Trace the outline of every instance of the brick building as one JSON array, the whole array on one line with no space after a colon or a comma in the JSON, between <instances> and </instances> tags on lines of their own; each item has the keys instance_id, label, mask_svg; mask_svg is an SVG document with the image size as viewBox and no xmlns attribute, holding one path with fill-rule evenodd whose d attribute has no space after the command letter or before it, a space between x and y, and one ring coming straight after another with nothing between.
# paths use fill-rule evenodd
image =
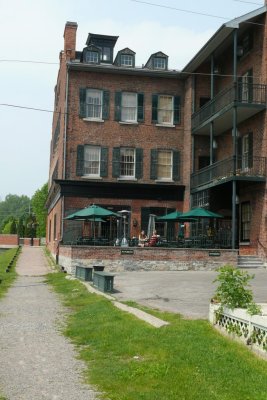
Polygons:
<instances>
[{"instance_id":1,"label":"brick building","mask_svg":"<svg viewBox=\"0 0 267 400\"><path fill-rule=\"evenodd\" d=\"M89 34L85 48L81 51L75 51L77 23L66 22L64 36L64 50L60 54L60 66L55 93L55 108L51 146L49 185L50 189L48 203L49 210L47 240L52 250L53 243L61 238L64 243L74 241L77 237L90 234L90 223L67 221L63 218L81 208L94 203L116 212L122 210L130 211L127 218L127 237L138 236L141 229L147 229L149 214L163 215L176 209L183 211L185 188L189 186L188 156L184 156L184 148L189 148L190 137L185 135L186 124L190 124L190 119L184 117L190 113L191 101L187 97L187 83L185 75L168 69L168 56L160 51L151 55L143 67L135 67L135 52L127 47L114 54L114 47L119 37ZM117 220L112 220L107 223L98 223L96 235L114 240L117 234ZM161 223L156 225L160 235L169 236L172 226Z\"/></svg>"},{"instance_id":2,"label":"brick building","mask_svg":"<svg viewBox=\"0 0 267 400\"><path fill-rule=\"evenodd\" d=\"M114 47L119 37L89 34L85 48L81 51L76 51L76 23L66 22L64 36L64 50L60 54L60 66L55 93L55 108L51 149L49 184L47 239L50 250L55 251L55 240L63 239L64 243L84 234L91 228L81 222L65 221L64 217L92 203L104 206L114 211L130 210L126 234L130 237L137 236L142 228L147 230L148 214L162 215L174 210L186 211L191 207L204 207L224 215L216 227L227 247L239 248L241 253L264 255L266 239L266 66L267 58L266 5L259 9L223 25L181 72L168 70L168 56L160 51L151 55L142 68L135 65L135 52L127 47L114 54ZM116 221L111 220L108 225L99 223L99 234L113 239L117 234ZM157 225L160 235L173 236L173 225L161 223ZM196 232L201 228L197 222L190 228Z\"/></svg>"}]
</instances>

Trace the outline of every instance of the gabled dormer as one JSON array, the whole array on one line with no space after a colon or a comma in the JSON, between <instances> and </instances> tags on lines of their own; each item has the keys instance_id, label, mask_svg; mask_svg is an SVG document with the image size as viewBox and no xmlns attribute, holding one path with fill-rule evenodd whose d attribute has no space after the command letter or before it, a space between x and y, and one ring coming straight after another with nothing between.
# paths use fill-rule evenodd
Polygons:
<instances>
[{"instance_id":1,"label":"gabled dormer","mask_svg":"<svg viewBox=\"0 0 267 400\"><path fill-rule=\"evenodd\" d=\"M86 43L87 47L92 46L92 45L96 47L100 50L100 63L105 63L112 64L113 62L113 53L116 42L118 38L118 36L112 36L95 34L89 33Z\"/></svg>"},{"instance_id":2,"label":"gabled dormer","mask_svg":"<svg viewBox=\"0 0 267 400\"><path fill-rule=\"evenodd\" d=\"M85 63L96 64L100 64L101 54L101 49L93 45L89 45L83 49L82 55L81 62Z\"/></svg>"},{"instance_id":3,"label":"gabled dormer","mask_svg":"<svg viewBox=\"0 0 267 400\"><path fill-rule=\"evenodd\" d=\"M144 67L145 68L156 70L168 70L168 56L162 52L160 50L159 52L152 54L147 62Z\"/></svg>"},{"instance_id":4,"label":"gabled dormer","mask_svg":"<svg viewBox=\"0 0 267 400\"><path fill-rule=\"evenodd\" d=\"M117 55L115 59L114 64L115 65L123 67L130 67L134 68L135 66L135 52L128 48L121 49L123 50L118 51Z\"/></svg>"}]
</instances>

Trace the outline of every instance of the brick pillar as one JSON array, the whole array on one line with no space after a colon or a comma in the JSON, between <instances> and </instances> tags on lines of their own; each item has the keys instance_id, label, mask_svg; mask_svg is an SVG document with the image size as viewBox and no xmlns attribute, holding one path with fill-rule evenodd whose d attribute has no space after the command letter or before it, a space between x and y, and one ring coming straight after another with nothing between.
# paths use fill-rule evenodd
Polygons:
<instances>
[{"instance_id":1,"label":"brick pillar","mask_svg":"<svg viewBox=\"0 0 267 400\"><path fill-rule=\"evenodd\" d=\"M74 59L75 57L76 43L76 33L78 25L76 22L71 22L67 21L65 25L64 36L63 34L64 40L64 50L67 59Z\"/></svg>"}]
</instances>

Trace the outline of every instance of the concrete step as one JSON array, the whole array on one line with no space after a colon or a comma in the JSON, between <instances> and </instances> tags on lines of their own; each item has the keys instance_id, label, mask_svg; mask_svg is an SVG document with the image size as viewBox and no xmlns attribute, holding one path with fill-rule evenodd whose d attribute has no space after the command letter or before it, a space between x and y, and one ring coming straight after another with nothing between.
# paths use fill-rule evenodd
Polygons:
<instances>
[{"instance_id":1,"label":"concrete step","mask_svg":"<svg viewBox=\"0 0 267 400\"><path fill-rule=\"evenodd\" d=\"M263 261L259 258L255 256L238 256L238 262L237 267L240 268L263 268L264 266L264 265Z\"/></svg>"}]
</instances>

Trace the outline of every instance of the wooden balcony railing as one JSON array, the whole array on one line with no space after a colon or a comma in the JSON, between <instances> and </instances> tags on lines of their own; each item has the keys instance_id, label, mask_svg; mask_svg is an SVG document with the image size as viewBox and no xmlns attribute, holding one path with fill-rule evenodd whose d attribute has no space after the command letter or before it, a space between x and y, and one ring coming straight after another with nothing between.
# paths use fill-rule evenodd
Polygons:
<instances>
[{"instance_id":1,"label":"wooden balcony railing","mask_svg":"<svg viewBox=\"0 0 267 400\"><path fill-rule=\"evenodd\" d=\"M244 156L242 157L237 157L236 160L232 157L222 160L200 170L196 172L191 175L191 189L204 185L219 183L223 182L224 180L228 180L232 177L246 177L257 178L257 177L261 179L266 177L266 157L250 157Z\"/></svg>"},{"instance_id":2,"label":"wooden balcony railing","mask_svg":"<svg viewBox=\"0 0 267 400\"><path fill-rule=\"evenodd\" d=\"M209 119L217 113L223 110L224 108L234 104L234 103L251 104L262 105L266 105L267 95L267 86L262 84L243 83L239 82L238 84L233 84L220 92L211 100L202 107L196 112L192 116L192 128L193 130Z\"/></svg>"}]
</instances>

